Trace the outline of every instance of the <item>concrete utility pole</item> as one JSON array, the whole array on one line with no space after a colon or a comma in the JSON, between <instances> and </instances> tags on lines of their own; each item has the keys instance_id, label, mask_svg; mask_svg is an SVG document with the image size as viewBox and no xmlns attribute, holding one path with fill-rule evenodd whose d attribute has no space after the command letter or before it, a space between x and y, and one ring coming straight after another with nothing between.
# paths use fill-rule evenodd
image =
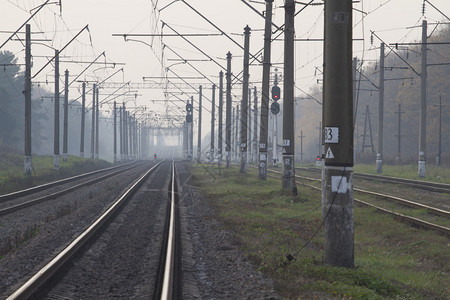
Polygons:
<instances>
[{"instance_id":1,"label":"concrete utility pole","mask_svg":"<svg viewBox=\"0 0 450 300\"><path fill-rule=\"evenodd\" d=\"M243 83L241 104L240 127L240 159L241 157L240 166L240 173L247 173L247 156L248 122L248 115L249 108L248 104L249 98L249 54L250 34L251 30L248 24L244 29L244 49L243 72Z\"/></svg>"},{"instance_id":2,"label":"concrete utility pole","mask_svg":"<svg viewBox=\"0 0 450 300\"><path fill-rule=\"evenodd\" d=\"M262 86L261 107L260 124L259 147L259 155L258 174L260 180L267 180L267 155L268 133L268 118L270 74L271 58L271 36L272 10L273 0L266 0L266 4L264 44Z\"/></svg>"},{"instance_id":3,"label":"concrete utility pole","mask_svg":"<svg viewBox=\"0 0 450 300\"><path fill-rule=\"evenodd\" d=\"M357 109L357 100L358 96L357 87L357 68L358 58L354 56L353 61L353 119L355 123L354 124L353 129L354 137L354 141L357 141L357 135L356 124L355 120L357 119L356 116L357 112L356 107ZM356 162L356 145L354 145L354 149L353 153L355 164Z\"/></svg>"},{"instance_id":4,"label":"concrete utility pole","mask_svg":"<svg viewBox=\"0 0 450 300\"><path fill-rule=\"evenodd\" d=\"M193 148L194 130L193 132L194 124L194 98L195 97L191 96L192 114L191 112L192 117L192 121L190 124L191 129L190 132L190 141L189 156L189 160L193 160ZM159 144L159 141L158 142Z\"/></svg>"},{"instance_id":5,"label":"concrete utility pole","mask_svg":"<svg viewBox=\"0 0 450 300\"><path fill-rule=\"evenodd\" d=\"M283 111L283 147L282 154L283 166L282 187L293 190L294 194L296 194L295 174L295 166L294 155L295 151L294 124L294 39L295 31L294 24L295 4L295 0L285 0L285 31L284 54L284 88Z\"/></svg>"},{"instance_id":6,"label":"concrete utility pole","mask_svg":"<svg viewBox=\"0 0 450 300\"><path fill-rule=\"evenodd\" d=\"M232 112L231 93L231 60L232 56L230 52L228 52L227 55L227 62L226 85L226 150L225 148L226 154L226 168L230 168L231 156L231 116Z\"/></svg>"},{"instance_id":7,"label":"concrete utility pole","mask_svg":"<svg viewBox=\"0 0 450 300\"><path fill-rule=\"evenodd\" d=\"M57 171L59 169L60 153L60 138L59 140L60 134L59 126L60 121L59 114L60 111L59 106L59 98L60 94L59 87L59 51L55 49L55 78L54 111L54 167Z\"/></svg>"},{"instance_id":8,"label":"concrete utility pole","mask_svg":"<svg viewBox=\"0 0 450 300\"><path fill-rule=\"evenodd\" d=\"M247 143L248 147L247 152L248 153L247 158L248 162L251 163L253 162L253 153L254 149L252 149L252 109L251 111L252 104L251 97L252 93L251 88L249 88L248 93L248 121L247 126L248 130L247 133L248 139Z\"/></svg>"},{"instance_id":9,"label":"concrete utility pole","mask_svg":"<svg viewBox=\"0 0 450 300\"><path fill-rule=\"evenodd\" d=\"M223 73L221 70L219 73L219 118L218 123L219 121L218 134L218 166L220 167L222 164L222 159L223 139Z\"/></svg>"},{"instance_id":10,"label":"concrete utility pole","mask_svg":"<svg viewBox=\"0 0 450 300\"><path fill-rule=\"evenodd\" d=\"M183 124L183 158L186 159L188 158L188 147L189 143L188 138L188 123L185 121Z\"/></svg>"},{"instance_id":11,"label":"concrete utility pole","mask_svg":"<svg viewBox=\"0 0 450 300\"><path fill-rule=\"evenodd\" d=\"M239 127L240 121L240 109L239 105L237 105L235 117L235 134L234 145L235 161L237 162L239 158L239 147L240 137L239 139L240 133L240 125Z\"/></svg>"},{"instance_id":12,"label":"concrete utility pole","mask_svg":"<svg viewBox=\"0 0 450 300\"><path fill-rule=\"evenodd\" d=\"M303 138L305 138L304 134L303 136L303 132L301 129L301 135L299 136L300 138L300 163L303 163L303 154L304 156L303 147Z\"/></svg>"},{"instance_id":13,"label":"concrete utility pole","mask_svg":"<svg viewBox=\"0 0 450 300\"><path fill-rule=\"evenodd\" d=\"M25 62L26 65L25 70L25 93L24 91L25 99L25 127L24 138L25 136L24 145L24 171L26 175L32 175L32 162L31 139L31 26L28 24L26 24L26 29Z\"/></svg>"},{"instance_id":14,"label":"concrete utility pole","mask_svg":"<svg viewBox=\"0 0 450 300\"><path fill-rule=\"evenodd\" d=\"M64 106L64 115L63 136L63 161L66 162L68 157L68 96L69 76L69 72L67 69L65 72L65 85Z\"/></svg>"},{"instance_id":15,"label":"concrete utility pole","mask_svg":"<svg viewBox=\"0 0 450 300\"><path fill-rule=\"evenodd\" d=\"M439 94L439 120L438 145L438 152L436 158L436 165L439 166L441 165L441 153L442 143L441 139L442 133L442 96L443 95Z\"/></svg>"},{"instance_id":16,"label":"concrete utility pole","mask_svg":"<svg viewBox=\"0 0 450 300\"><path fill-rule=\"evenodd\" d=\"M122 113L122 107L119 107L119 145L120 157L120 161L122 161L124 160L123 153L123 123L122 118L123 120Z\"/></svg>"},{"instance_id":17,"label":"concrete utility pole","mask_svg":"<svg viewBox=\"0 0 450 300\"><path fill-rule=\"evenodd\" d=\"M257 89L255 85L254 90L254 97L253 95L254 101L254 119L253 117L254 123L253 136L252 147L253 151L252 153L253 159L251 160L255 163L257 162L257 158L258 150L257 146L258 134L257 129L258 131L258 124L257 120L258 114L258 104Z\"/></svg>"},{"instance_id":18,"label":"concrete utility pole","mask_svg":"<svg viewBox=\"0 0 450 300\"><path fill-rule=\"evenodd\" d=\"M96 136L95 149L95 159L99 159L99 91L98 86L95 91L96 95L96 131L95 138Z\"/></svg>"},{"instance_id":19,"label":"concrete utility pole","mask_svg":"<svg viewBox=\"0 0 450 300\"><path fill-rule=\"evenodd\" d=\"M384 58L384 50L385 46L384 43L381 43L380 48L380 62L379 85L379 94L378 117L378 133L377 146L376 169L376 173L381 174L382 172L383 147L383 133L384 111L384 71L385 67Z\"/></svg>"},{"instance_id":20,"label":"concrete utility pole","mask_svg":"<svg viewBox=\"0 0 450 300\"><path fill-rule=\"evenodd\" d=\"M398 114L398 133L397 138L398 136L397 149L397 155L396 159L397 163L400 163L401 161L401 136L402 138L401 131L401 114L403 113L401 109L401 104L398 104L398 112L394 112Z\"/></svg>"},{"instance_id":21,"label":"concrete utility pole","mask_svg":"<svg viewBox=\"0 0 450 300\"><path fill-rule=\"evenodd\" d=\"M95 111L96 103L95 99L96 95L96 84L93 84L93 88L92 90L93 92L92 109L91 131L91 151L90 158L93 159L94 159L95 147L95 115L96 117Z\"/></svg>"},{"instance_id":22,"label":"concrete utility pole","mask_svg":"<svg viewBox=\"0 0 450 300\"><path fill-rule=\"evenodd\" d=\"M115 164L117 161L117 114L116 101L114 101L113 108L113 115L114 119L113 130L114 134L113 139L113 160Z\"/></svg>"},{"instance_id":23,"label":"concrete utility pole","mask_svg":"<svg viewBox=\"0 0 450 300\"><path fill-rule=\"evenodd\" d=\"M323 153L325 160L322 178L322 214L325 226L325 263L335 266L352 268L354 265L353 176L353 137L352 64L352 0L335 0L333 1L325 1L324 67L323 134Z\"/></svg>"},{"instance_id":24,"label":"concrete utility pole","mask_svg":"<svg viewBox=\"0 0 450 300\"><path fill-rule=\"evenodd\" d=\"M278 163L278 121L277 114L273 114L272 121L273 119L273 128L272 147L272 165L273 167L277 167ZM279 69L275 68L274 82L274 86L278 86L278 74L276 73Z\"/></svg>"},{"instance_id":25,"label":"concrete utility pole","mask_svg":"<svg viewBox=\"0 0 450 300\"><path fill-rule=\"evenodd\" d=\"M200 163L201 155L201 134L202 116L202 87L200 84L199 89L199 105L198 130L198 136L197 155L197 162Z\"/></svg>"},{"instance_id":26,"label":"concrete utility pole","mask_svg":"<svg viewBox=\"0 0 450 300\"><path fill-rule=\"evenodd\" d=\"M82 84L82 96L81 115L81 121L80 140L80 157L84 158L84 152L85 144L84 146L85 132L85 107L86 97L85 99L86 93L86 84L84 81Z\"/></svg>"},{"instance_id":27,"label":"concrete utility pole","mask_svg":"<svg viewBox=\"0 0 450 300\"><path fill-rule=\"evenodd\" d=\"M214 145L215 139L215 94L215 89L216 87L214 83L212 86L212 93L211 120L211 130L210 157L210 163L213 163L214 159L215 149Z\"/></svg>"},{"instance_id":28,"label":"concrete utility pole","mask_svg":"<svg viewBox=\"0 0 450 300\"><path fill-rule=\"evenodd\" d=\"M420 113L419 136L419 151L418 172L418 176L423 179L426 175L426 104L427 82L427 21L423 19L422 26L422 44L421 49L422 53L421 72L420 77L421 81L420 106Z\"/></svg>"},{"instance_id":29,"label":"concrete utility pole","mask_svg":"<svg viewBox=\"0 0 450 300\"><path fill-rule=\"evenodd\" d=\"M127 130L127 113L124 101L123 103L122 111L122 115L123 123L122 121L123 127L122 126L123 152L123 161L126 161L127 159L128 153Z\"/></svg>"}]
</instances>

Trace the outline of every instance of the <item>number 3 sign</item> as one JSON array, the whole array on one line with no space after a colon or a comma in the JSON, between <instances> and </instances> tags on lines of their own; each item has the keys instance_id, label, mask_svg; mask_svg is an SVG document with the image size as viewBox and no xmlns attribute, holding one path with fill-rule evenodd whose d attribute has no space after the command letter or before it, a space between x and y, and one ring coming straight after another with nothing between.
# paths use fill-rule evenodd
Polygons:
<instances>
[{"instance_id":1,"label":"number 3 sign","mask_svg":"<svg viewBox=\"0 0 450 300\"><path fill-rule=\"evenodd\" d=\"M325 127L324 130L324 137L325 143L339 143L339 128L337 127Z\"/></svg>"}]
</instances>

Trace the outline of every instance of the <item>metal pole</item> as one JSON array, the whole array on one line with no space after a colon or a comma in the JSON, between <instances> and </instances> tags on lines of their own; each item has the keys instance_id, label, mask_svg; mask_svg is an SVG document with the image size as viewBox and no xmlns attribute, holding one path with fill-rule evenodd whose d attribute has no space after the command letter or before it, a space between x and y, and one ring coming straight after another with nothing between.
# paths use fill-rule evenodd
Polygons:
<instances>
[{"instance_id":1,"label":"metal pole","mask_svg":"<svg viewBox=\"0 0 450 300\"><path fill-rule=\"evenodd\" d=\"M194 100L193 96L191 96L191 100L192 110L191 115L192 113L192 121L190 127L191 127L190 136L190 143L189 156L189 160L192 160L193 158L193 144L194 134L193 127L194 129L193 123L194 125Z\"/></svg>"},{"instance_id":2,"label":"metal pole","mask_svg":"<svg viewBox=\"0 0 450 300\"><path fill-rule=\"evenodd\" d=\"M24 171L26 175L32 175L32 169L31 138L31 27L28 23L26 26L26 45L25 54L26 58L25 81L25 93L24 91L25 99L25 130L24 137L25 135L24 146Z\"/></svg>"},{"instance_id":3,"label":"metal pole","mask_svg":"<svg viewBox=\"0 0 450 300\"><path fill-rule=\"evenodd\" d=\"M85 144L84 146L85 134L85 107L86 97L85 99L86 91L86 84L84 81L82 84L82 96L81 115L81 121L80 140L80 157L84 158L84 152Z\"/></svg>"},{"instance_id":4,"label":"metal pole","mask_svg":"<svg viewBox=\"0 0 450 300\"><path fill-rule=\"evenodd\" d=\"M95 143L95 159L99 159L99 91L98 86L95 91L96 95L96 131L95 138L96 142Z\"/></svg>"},{"instance_id":5,"label":"metal pole","mask_svg":"<svg viewBox=\"0 0 450 300\"><path fill-rule=\"evenodd\" d=\"M383 147L383 125L384 119L383 121L384 113L384 64L384 50L385 46L384 43L381 43L380 48L380 62L379 85L379 94L378 117L378 134L377 145L376 168L376 173L381 174L382 172Z\"/></svg>"},{"instance_id":6,"label":"metal pole","mask_svg":"<svg viewBox=\"0 0 450 300\"><path fill-rule=\"evenodd\" d=\"M401 114L403 113L401 110L401 104L398 104L398 112L395 113L398 113L398 133L397 138L398 136L397 143L397 155L396 159L397 163L400 163L401 161L401 136L402 138L401 131Z\"/></svg>"},{"instance_id":7,"label":"metal pole","mask_svg":"<svg viewBox=\"0 0 450 300\"><path fill-rule=\"evenodd\" d=\"M68 84L69 78L69 72L67 69L65 72L65 85L64 106L64 114L63 135L63 161L66 162L68 157L68 88L69 82Z\"/></svg>"},{"instance_id":8,"label":"metal pole","mask_svg":"<svg viewBox=\"0 0 450 300\"><path fill-rule=\"evenodd\" d=\"M304 156L303 149L303 139L305 136L304 137L303 132L301 129L300 142L300 163L303 163L303 154Z\"/></svg>"},{"instance_id":9,"label":"metal pole","mask_svg":"<svg viewBox=\"0 0 450 300\"><path fill-rule=\"evenodd\" d=\"M354 266L353 195L353 133L352 68L352 1L348 0L325 1L324 68L323 131L324 148L322 153L325 157L322 178L322 215L324 219L325 243L325 263L335 266L351 268Z\"/></svg>"},{"instance_id":10,"label":"metal pole","mask_svg":"<svg viewBox=\"0 0 450 300\"><path fill-rule=\"evenodd\" d=\"M232 111L231 94L231 60L232 56L230 52L228 52L227 55L227 62L226 85L226 150L225 148L226 154L226 168L230 168L231 156L231 115Z\"/></svg>"},{"instance_id":11,"label":"metal pole","mask_svg":"<svg viewBox=\"0 0 450 300\"><path fill-rule=\"evenodd\" d=\"M92 113L91 132L91 151L90 158L93 159L94 159L95 146L95 115L95 110L96 104L95 100L96 94L96 84L93 84L93 88L92 89L93 93L92 108Z\"/></svg>"},{"instance_id":12,"label":"metal pole","mask_svg":"<svg viewBox=\"0 0 450 300\"><path fill-rule=\"evenodd\" d=\"M240 123L240 118L241 120L240 113L240 109L239 105L237 105L235 117L235 132L234 147L235 161L238 161L239 155L239 149L240 137L239 139L240 133L240 128L241 130Z\"/></svg>"},{"instance_id":13,"label":"metal pole","mask_svg":"<svg viewBox=\"0 0 450 300\"><path fill-rule=\"evenodd\" d=\"M116 105L117 105L115 100L113 106L114 125L113 132L114 130L113 143L113 160L115 164L117 161L117 114L116 109L117 111Z\"/></svg>"},{"instance_id":14,"label":"metal pole","mask_svg":"<svg viewBox=\"0 0 450 300\"><path fill-rule=\"evenodd\" d=\"M438 153L436 159L436 165L439 166L441 165L441 151L442 145L441 141L442 129L442 96L443 95L439 94L439 126L438 145Z\"/></svg>"},{"instance_id":15,"label":"metal pole","mask_svg":"<svg viewBox=\"0 0 450 300\"><path fill-rule=\"evenodd\" d=\"M248 139L247 143L248 147L247 152L248 153L247 158L248 162L251 163L253 162L253 155L252 155L254 150L252 148L252 109L251 111L252 103L251 98L252 92L250 87L248 90L248 121L247 126L248 130L247 133Z\"/></svg>"},{"instance_id":16,"label":"metal pole","mask_svg":"<svg viewBox=\"0 0 450 300\"><path fill-rule=\"evenodd\" d=\"M257 146L258 134L257 129L258 131L258 118L257 120L258 114L258 104L257 89L255 85L254 90L254 97L253 95L254 101L254 119L253 117L254 122L253 139L252 143L253 155L252 154L253 158L252 160L255 164L257 161L257 155L258 151Z\"/></svg>"},{"instance_id":17,"label":"metal pole","mask_svg":"<svg viewBox=\"0 0 450 300\"><path fill-rule=\"evenodd\" d=\"M119 107L119 143L120 157L120 161L123 161L123 120L122 111L122 107Z\"/></svg>"},{"instance_id":18,"label":"metal pole","mask_svg":"<svg viewBox=\"0 0 450 300\"><path fill-rule=\"evenodd\" d=\"M295 4L295 0L286 0L285 5L285 18L284 67L284 88L283 111L283 137L282 164L283 170L282 183L282 187L293 190L294 194L296 194L295 174L295 162L294 158L295 150L294 119L294 37L295 31L294 24Z\"/></svg>"},{"instance_id":19,"label":"metal pole","mask_svg":"<svg viewBox=\"0 0 450 300\"><path fill-rule=\"evenodd\" d=\"M197 155L197 162L200 163L201 157L201 134L202 116L202 87L200 84L199 89L199 104L198 129L198 136Z\"/></svg>"},{"instance_id":20,"label":"metal pole","mask_svg":"<svg viewBox=\"0 0 450 300\"><path fill-rule=\"evenodd\" d=\"M59 107L59 97L60 93L59 88L59 51L55 49L55 81L54 104L54 167L57 171L59 168L60 143L59 136L60 135L59 124L60 120L59 115L60 110Z\"/></svg>"},{"instance_id":21,"label":"metal pole","mask_svg":"<svg viewBox=\"0 0 450 300\"><path fill-rule=\"evenodd\" d=\"M419 151L418 172L418 176L423 179L426 175L426 104L427 82L427 21L423 19L422 28L422 44L421 48L422 54L421 73L420 76L421 82L420 105L420 113L419 136Z\"/></svg>"},{"instance_id":22,"label":"metal pole","mask_svg":"<svg viewBox=\"0 0 450 300\"><path fill-rule=\"evenodd\" d=\"M214 160L215 149L214 145L215 139L215 96L215 89L216 87L214 83L212 86L212 93L211 120L211 140L210 147L211 145L210 154L210 162L211 164Z\"/></svg>"},{"instance_id":23,"label":"metal pole","mask_svg":"<svg viewBox=\"0 0 450 300\"><path fill-rule=\"evenodd\" d=\"M271 36L272 8L273 0L266 0L266 6L265 13L266 11L264 42L264 48L262 84L261 109L260 122L259 149L259 154L258 175L260 180L266 180L267 176L267 161L268 127L268 118L269 96L269 87L271 59Z\"/></svg>"},{"instance_id":24,"label":"metal pole","mask_svg":"<svg viewBox=\"0 0 450 300\"><path fill-rule=\"evenodd\" d=\"M218 136L218 166L220 167L222 164L222 159L223 139L223 73L221 70L219 73L219 118L218 123L219 121L219 126L218 131L219 129Z\"/></svg>"},{"instance_id":25,"label":"metal pole","mask_svg":"<svg viewBox=\"0 0 450 300\"><path fill-rule=\"evenodd\" d=\"M241 104L240 127L240 173L247 173L247 157L248 123L248 115L249 87L249 54L250 34L251 30L248 24L244 29L244 48L243 71L243 83Z\"/></svg>"}]
</instances>

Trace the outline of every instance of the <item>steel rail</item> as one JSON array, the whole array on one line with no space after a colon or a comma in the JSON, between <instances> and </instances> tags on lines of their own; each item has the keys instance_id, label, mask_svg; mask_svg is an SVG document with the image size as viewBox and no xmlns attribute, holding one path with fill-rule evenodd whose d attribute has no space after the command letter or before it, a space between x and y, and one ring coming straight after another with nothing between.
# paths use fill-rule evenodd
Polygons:
<instances>
[{"instance_id":1,"label":"steel rail","mask_svg":"<svg viewBox=\"0 0 450 300\"><path fill-rule=\"evenodd\" d=\"M112 220L112 218L125 202L130 199L141 186L149 176L162 162L161 161L146 172L121 196L95 221L82 233L55 257L12 294L6 300L27 299L35 293L49 281L53 275L57 273L80 249L84 247L91 237L95 236L103 226Z\"/></svg>"},{"instance_id":2,"label":"steel rail","mask_svg":"<svg viewBox=\"0 0 450 300\"><path fill-rule=\"evenodd\" d=\"M45 190L58 185L68 183L80 179L93 175L100 173L105 172L116 169L129 164L122 164L120 165L93 171L67 178L44 184L37 186L14 192L6 194L0 195L0 202L8 201L15 198L24 196L29 195L33 193ZM134 162L129 165L136 163Z\"/></svg>"},{"instance_id":3,"label":"steel rail","mask_svg":"<svg viewBox=\"0 0 450 300\"><path fill-rule=\"evenodd\" d=\"M370 179L374 179L383 181L396 182L405 184L414 187L420 187L427 190L431 191L442 192L450 192L450 184L425 181L410 179L395 177L378 175L374 175L362 173L354 173L354 178ZM315 168L300 167L295 169L300 169L319 172L322 170Z\"/></svg>"},{"instance_id":4,"label":"steel rail","mask_svg":"<svg viewBox=\"0 0 450 300\"><path fill-rule=\"evenodd\" d=\"M170 215L168 236L167 241L167 245L165 257L164 273L162 286L161 297L160 299L167 300L172 299L173 291L174 266L175 248L175 234L176 236L175 227L175 164L172 160L171 177L171 186Z\"/></svg>"},{"instance_id":5,"label":"steel rail","mask_svg":"<svg viewBox=\"0 0 450 300\"><path fill-rule=\"evenodd\" d=\"M428 229L431 229L450 236L450 228L443 226L431 223L420 219L408 216L392 211L388 210L372 204L365 201L354 198L354 201L357 203L374 208L384 213L393 215L398 218L402 221L415 225ZM312 188L321 192L321 188L317 187L313 185L303 183L296 180L296 183ZM282 173L273 170L269 170L269 172L280 174ZM306 178L309 180L317 181L321 181L320 179ZM300 176L296 176L296 178L303 178Z\"/></svg>"},{"instance_id":6,"label":"steel rail","mask_svg":"<svg viewBox=\"0 0 450 300\"><path fill-rule=\"evenodd\" d=\"M24 202L1 209L0 210L0 216L28 207L32 206L45 201L51 200L78 189L85 186L91 185L116 175L125 171L127 171L135 167L134 165L128 167L125 169L116 171L96 178L70 187L51 194Z\"/></svg>"},{"instance_id":7,"label":"steel rail","mask_svg":"<svg viewBox=\"0 0 450 300\"><path fill-rule=\"evenodd\" d=\"M366 190L354 187L354 191L374 196L380 197L394 201L406 206L414 208L422 209L426 209L430 213L436 215L445 217L450 219L450 211L448 211L434 207L426 205L416 202L399 197L394 196L376 192ZM311 181L316 181L321 182L321 179L318 179L296 175L297 178L304 179Z\"/></svg>"}]
</instances>

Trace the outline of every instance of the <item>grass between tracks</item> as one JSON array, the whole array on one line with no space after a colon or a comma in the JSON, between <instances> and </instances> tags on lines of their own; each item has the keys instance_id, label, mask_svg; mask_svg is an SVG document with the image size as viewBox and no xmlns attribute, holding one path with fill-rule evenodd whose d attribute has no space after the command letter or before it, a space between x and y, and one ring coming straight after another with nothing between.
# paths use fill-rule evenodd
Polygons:
<instances>
[{"instance_id":1,"label":"grass between tracks","mask_svg":"<svg viewBox=\"0 0 450 300\"><path fill-rule=\"evenodd\" d=\"M380 214L370 208L356 206L354 211L355 251L355 269L331 267L323 263L323 250L324 236L322 227L320 192L298 185L299 193L295 199L290 192L281 191L281 179L268 178L266 182L259 180L255 169L250 168L248 174L241 174L237 167L226 169L215 166L192 164L191 169L197 184L208 197L209 204L217 209L217 215L229 230L233 231L245 255L265 274L274 280L278 293L286 299L321 299L325 298L370 299L448 299L450 295L450 242L449 238L430 231L414 228L397 221L391 216ZM295 259L285 264L287 255L292 255Z\"/></svg>"},{"instance_id":2,"label":"grass between tracks","mask_svg":"<svg viewBox=\"0 0 450 300\"><path fill-rule=\"evenodd\" d=\"M54 170L54 160L53 156L34 156L32 163L34 171L32 175L28 176L24 174L24 159L22 155L12 154L0 154L0 195L14 191L23 189L56 180L65 178L79 174L110 166L110 163L103 160L95 160L85 159L73 156L69 156L67 162L63 162L62 156L60 159L60 166L59 170Z\"/></svg>"}]
</instances>

